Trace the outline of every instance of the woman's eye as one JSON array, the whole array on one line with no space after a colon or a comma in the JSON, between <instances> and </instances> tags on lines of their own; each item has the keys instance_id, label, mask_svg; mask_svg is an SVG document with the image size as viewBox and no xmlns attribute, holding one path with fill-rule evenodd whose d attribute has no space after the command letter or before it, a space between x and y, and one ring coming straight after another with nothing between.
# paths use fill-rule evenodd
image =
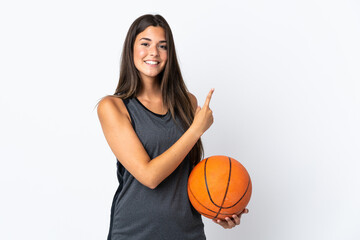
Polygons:
<instances>
[{"instance_id":1,"label":"woman's eye","mask_svg":"<svg viewBox=\"0 0 360 240\"><path fill-rule=\"evenodd\" d=\"M164 50L167 50L167 46L165 45L160 45L159 47Z\"/></svg>"},{"instance_id":2,"label":"woman's eye","mask_svg":"<svg viewBox=\"0 0 360 240\"><path fill-rule=\"evenodd\" d=\"M150 45L147 43L141 43L141 45L146 46Z\"/></svg>"}]
</instances>

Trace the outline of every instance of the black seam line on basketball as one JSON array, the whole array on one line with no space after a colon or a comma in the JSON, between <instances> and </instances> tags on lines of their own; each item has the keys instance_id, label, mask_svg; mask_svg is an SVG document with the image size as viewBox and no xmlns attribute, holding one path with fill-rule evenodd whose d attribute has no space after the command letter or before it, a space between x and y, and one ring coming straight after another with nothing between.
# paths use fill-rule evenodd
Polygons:
<instances>
[{"instance_id":1,"label":"black seam line on basketball","mask_svg":"<svg viewBox=\"0 0 360 240\"><path fill-rule=\"evenodd\" d=\"M198 211L200 214L206 216L210 217L214 217L215 216L205 213L204 213L200 211ZM235 214L238 214L236 213L229 214L219 213L219 215L227 216L231 216Z\"/></svg>"},{"instance_id":2,"label":"black seam line on basketball","mask_svg":"<svg viewBox=\"0 0 360 240\"><path fill-rule=\"evenodd\" d=\"M229 214L231 213L219 213L219 215L227 216L231 216L239 213L234 213L236 212ZM202 215L212 217L213 217L215 216L205 213L202 212L197 210L197 212L201 214Z\"/></svg>"},{"instance_id":3,"label":"black seam line on basketball","mask_svg":"<svg viewBox=\"0 0 360 240\"><path fill-rule=\"evenodd\" d=\"M205 206L197 199L192 191L190 185L189 188L191 194L198 203L207 210L213 213L217 213L217 212L212 210ZM211 217L215 217L212 215L208 214L198 210L196 211L205 216ZM218 213L218 215L222 215L227 216L232 215L237 213L230 214L226 213L225 213Z\"/></svg>"},{"instance_id":4,"label":"black seam line on basketball","mask_svg":"<svg viewBox=\"0 0 360 240\"><path fill-rule=\"evenodd\" d=\"M207 210L211 212L216 213L216 211L210 209L202 204L195 196L192 191L190 185L189 188L191 194L198 203Z\"/></svg>"},{"instance_id":5,"label":"black seam line on basketball","mask_svg":"<svg viewBox=\"0 0 360 240\"><path fill-rule=\"evenodd\" d=\"M236 203L232 205L227 207L223 207L223 209L226 209L231 208L238 204L244 197L248 191L250 184L250 176L247 178L249 179L247 187L243 195Z\"/></svg>"},{"instance_id":6,"label":"black seam line on basketball","mask_svg":"<svg viewBox=\"0 0 360 240\"><path fill-rule=\"evenodd\" d=\"M218 212L214 218L214 219L218 216L221 211L221 210L223 207L223 205L225 201L229 186L230 182L231 174L231 158L229 157L228 156L229 160L229 175L226 189L222 203L218 211Z\"/></svg>"},{"instance_id":7,"label":"black seam line on basketball","mask_svg":"<svg viewBox=\"0 0 360 240\"><path fill-rule=\"evenodd\" d=\"M214 217L212 215L208 214L198 211L201 215L209 217Z\"/></svg>"},{"instance_id":8,"label":"black seam line on basketball","mask_svg":"<svg viewBox=\"0 0 360 240\"><path fill-rule=\"evenodd\" d=\"M220 206L216 204L213 200L211 196L207 182L207 178L206 169L207 162L209 158L207 158L206 160L205 158L204 171L204 175L205 183L208 194L210 200L216 207L220 207Z\"/></svg>"},{"instance_id":9,"label":"black seam line on basketball","mask_svg":"<svg viewBox=\"0 0 360 240\"><path fill-rule=\"evenodd\" d=\"M207 162L209 158L207 158L206 160L205 158L204 171L204 176L206 187L208 194L209 197L211 202L217 207L219 208L222 206L217 205L213 200L211 196L209 188L207 183L207 179L206 168Z\"/></svg>"}]
</instances>

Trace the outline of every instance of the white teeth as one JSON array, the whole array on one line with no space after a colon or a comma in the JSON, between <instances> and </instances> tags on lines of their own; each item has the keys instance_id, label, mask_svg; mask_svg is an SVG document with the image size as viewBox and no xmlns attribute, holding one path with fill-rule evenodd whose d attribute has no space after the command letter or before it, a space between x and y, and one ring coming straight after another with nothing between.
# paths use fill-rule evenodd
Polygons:
<instances>
[{"instance_id":1,"label":"white teeth","mask_svg":"<svg viewBox=\"0 0 360 240\"><path fill-rule=\"evenodd\" d=\"M155 65L159 64L159 62L153 61L145 61L145 63L153 65Z\"/></svg>"}]
</instances>

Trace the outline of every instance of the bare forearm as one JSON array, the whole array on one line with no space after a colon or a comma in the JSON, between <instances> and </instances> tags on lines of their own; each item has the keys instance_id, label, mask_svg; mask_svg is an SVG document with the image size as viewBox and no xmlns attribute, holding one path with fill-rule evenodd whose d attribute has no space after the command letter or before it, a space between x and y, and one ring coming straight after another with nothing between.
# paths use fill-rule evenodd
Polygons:
<instances>
[{"instance_id":1,"label":"bare forearm","mask_svg":"<svg viewBox=\"0 0 360 240\"><path fill-rule=\"evenodd\" d=\"M214 89L211 89L207 97L203 109L198 106L195 112L195 116L193 122L190 127L177 142L166 151L164 153L150 161L146 165L148 183L150 188L155 188L159 184L176 169L193 147L200 137L213 123L213 119L212 112L209 107L210 100Z\"/></svg>"},{"instance_id":2,"label":"bare forearm","mask_svg":"<svg viewBox=\"0 0 360 240\"><path fill-rule=\"evenodd\" d=\"M200 137L202 133L194 127L190 127L182 136L178 141L162 154L155 158L150 161L147 166L147 172L151 178L149 185L150 188L155 188L159 184L177 168L187 155L193 147Z\"/></svg>"},{"instance_id":3,"label":"bare forearm","mask_svg":"<svg viewBox=\"0 0 360 240\"><path fill-rule=\"evenodd\" d=\"M127 148L122 148L121 152L118 148L114 147L114 154L118 156L119 161L129 170L137 180L146 186L153 189L155 188L177 168L194 146L201 136L213 123L213 117L211 109L209 107L210 100L214 89L211 89L202 108L199 105L195 110L193 122L187 131L181 136L179 140L163 153L155 158L151 160L139 140L135 136L133 131L126 132L125 130L130 128L128 121L124 121L124 125L128 124L124 131L118 130L123 133L122 141L125 139L132 139L132 142L127 141L119 145L126 146L131 151L123 151ZM114 143L119 144L119 141L114 141Z\"/></svg>"}]
</instances>

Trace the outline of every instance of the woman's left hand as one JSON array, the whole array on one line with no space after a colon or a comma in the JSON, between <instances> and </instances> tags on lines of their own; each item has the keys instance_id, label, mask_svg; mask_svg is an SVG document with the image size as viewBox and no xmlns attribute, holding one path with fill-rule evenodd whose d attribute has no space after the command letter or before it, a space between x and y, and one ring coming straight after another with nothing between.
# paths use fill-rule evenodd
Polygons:
<instances>
[{"instance_id":1,"label":"woman's left hand","mask_svg":"<svg viewBox=\"0 0 360 240\"><path fill-rule=\"evenodd\" d=\"M245 213L246 215L249 211L249 210L245 208L239 215L234 215L232 216L233 218L226 217L225 220L217 219L213 219L213 222L218 224L222 226L225 229L230 229L240 224L240 221L241 215Z\"/></svg>"}]
</instances>

